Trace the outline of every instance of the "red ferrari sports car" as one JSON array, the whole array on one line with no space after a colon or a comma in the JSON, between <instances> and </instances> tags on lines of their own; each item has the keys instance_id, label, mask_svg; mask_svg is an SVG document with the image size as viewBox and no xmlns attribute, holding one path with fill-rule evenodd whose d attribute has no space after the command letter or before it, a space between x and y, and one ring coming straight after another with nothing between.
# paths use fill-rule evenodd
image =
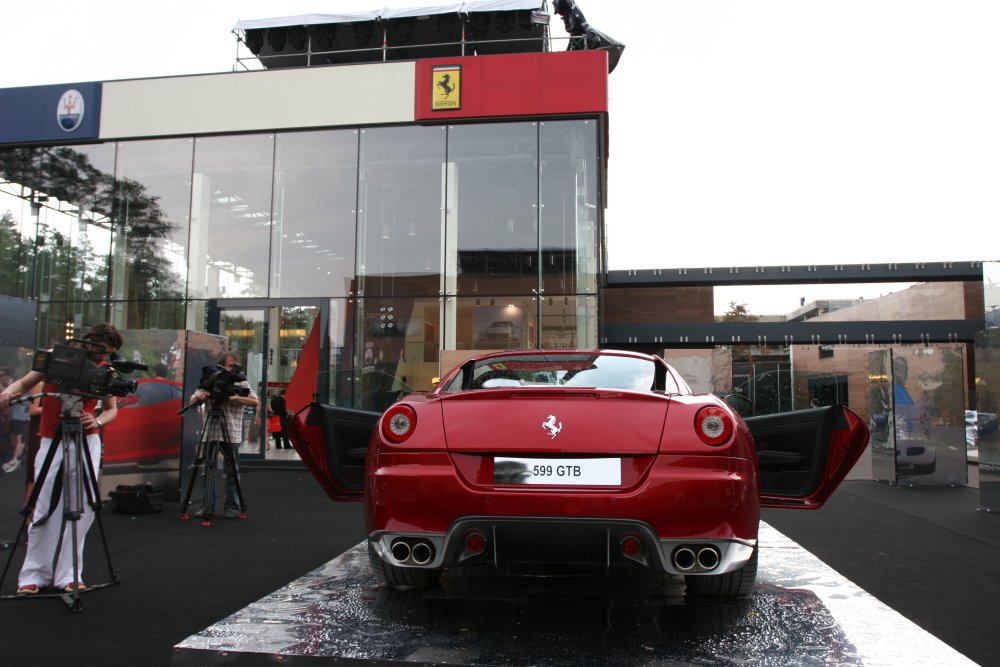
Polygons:
<instances>
[{"instance_id":1,"label":"red ferrari sports car","mask_svg":"<svg viewBox=\"0 0 1000 667\"><path fill-rule=\"evenodd\" d=\"M178 413L182 406L182 389L180 383L160 378L139 378L135 392L117 399L118 409L117 418L105 427L103 433L103 459L105 463L128 463L153 460L176 459L180 456L181 429L181 418Z\"/></svg>"},{"instance_id":2,"label":"red ferrari sports car","mask_svg":"<svg viewBox=\"0 0 1000 667\"><path fill-rule=\"evenodd\" d=\"M393 587L431 586L446 570L483 563L509 574L581 573L635 567L660 575L683 576L690 595L747 595L756 580L760 507L817 508L823 504L855 463L868 443L869 427L847 407L831 406L745 419L726 401L711 394L694 394L675 369L656 356L617 351L531 351L495 353L473 358L451 371L432 392L409 394L380 414L313 403L294 418L290 436L302 457L332 499L365 499L370 562L378 579Z\"/></svg>"}]
</instances>

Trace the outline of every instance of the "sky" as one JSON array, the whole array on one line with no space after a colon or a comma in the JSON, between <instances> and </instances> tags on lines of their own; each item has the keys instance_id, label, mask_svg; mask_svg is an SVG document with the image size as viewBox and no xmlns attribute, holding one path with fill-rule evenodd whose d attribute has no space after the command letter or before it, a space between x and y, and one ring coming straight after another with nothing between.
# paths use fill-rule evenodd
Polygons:
<instances>
[{"instance_id":1,"label":"sky","mask_svg":"<svg viewBox=\"0 0 1000 667\"><path fill-rule=\"evenodd\" d=\"M1000 38L1000 2L985 0L668 0L657 1L576 0L589 24L626 45L621 61L609 79L609 181L606 203L609 269L1000 260ZM232 28L241 19L428 5L445 2L329 0L174 0L168 4L131 0L4 0L0 27L0 88L7 87L231 71L237 54ZM841 298L844 290L813 286L808 294L769 287L768 292L794 308L800 299ZM553 16L553 35L564 36L560 17Z\"/></svg>"}]
</instances>

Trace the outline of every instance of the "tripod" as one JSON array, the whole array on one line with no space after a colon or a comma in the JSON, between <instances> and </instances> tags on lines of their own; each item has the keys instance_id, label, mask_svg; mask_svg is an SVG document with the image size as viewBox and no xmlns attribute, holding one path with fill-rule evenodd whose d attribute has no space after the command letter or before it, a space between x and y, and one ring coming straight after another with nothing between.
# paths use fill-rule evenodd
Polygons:
<instances>
[{"instance_id":1,"label":"tripod","mask_svg":"<svg viewBox=\"0 0 1000 667\"><path fill-rule=\"evenodd\" d=\"M53 551L53 559L50 571L56 574L61 556L65 559L64 540L70 540L72 582L80 582L82 544L91 520L86 513L85 503L91 507L93 516L97 521L109 570L110 582L83 589L74 584L69 592L41 593L31 597L61 597L74 612L82 610L81 593L117 584L117 574L113 567L100 513L101 503L97 475L80 418L83 412L83 395L45 392L23 397L11 402L27 402L42 396L59 398L61 403L60 420L40 469L32 492L25 507L21 511L24 517L12 550L0 578L1 587L12 562L16 548L28 528L31 539L26 559L39 557L32 551L46 548L51 540L51 532L45 533L39 528L48 522L62 503L61 524ZM42 505L38 502L44 488L51 494ZM50 484L45 484L53 464L58 465ZM84 521L83 534L80 534L80 521ZM2 596L6 599L22 596ZM40 529L32 532L30 528Z\"/></svg>"},{"instance_id":2,"label":"tripod","mask_svg":"<svg viewBox=\"0 0 1000 667\"><path fill-rule=\"evenodd\" d=\"M236 500L239 506L239 518L245 519L247 507L241 487L237 455L232 445L233 441L228 434L225 418L222 412L222 403L226 398L210 397L210 405L202 433L196 449L196 455L185 496L180 507L181 519L189 519L187 512L195 482L202 465L206 466L205 473L201 517L203 526L209 527L214 513L215 502L216 466L221 452L227 475L234 485ZM204 404L196 402L180 411L182 413L189 408Z\"/></svg>"}]
</instances>

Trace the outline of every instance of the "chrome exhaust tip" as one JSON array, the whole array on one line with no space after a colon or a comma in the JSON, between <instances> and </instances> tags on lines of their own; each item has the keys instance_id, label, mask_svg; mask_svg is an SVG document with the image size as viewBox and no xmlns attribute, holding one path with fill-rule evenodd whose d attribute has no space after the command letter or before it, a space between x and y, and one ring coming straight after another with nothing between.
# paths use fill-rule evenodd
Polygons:
<instances>
[{"instance_id":1,"label":"chrome exhaust tip","mask_svg":"<svg viewBox=\"0 0 1000 667\"><path fill-rule=\"evenodd\" d=\"M721 560L721 557L718 551L715 547L702 547L697 554L697 564L703 569L707 571L715 569L719 564Z\"/></svg>"},{"instance_id":2,"label":"chrome exhaust tip","mask_svg":"<svg viewBox=\"0 0 1000 667\"><path fill-rule=\"evenodd\" d=\"M421 541L414 544L410 550L410 555L412 562L416 565L425 565L431 562L434 554L432 546L429 543Z\"/></svg>"},{"instance_id":3,"label":"chrome exhaust tip","mask_svg":"<svg viewBox=\"0 0 1000 667\"><path fill-rule=\"evenodd\" d=\"M390 549L392 557L401 564L411 557L411 548L408 543L400 539L393 542Z\"/></svg>"},{"instance_id":4,"label":"chrome exhaust tip","mask_svg":"<svg viewBox=\"0 0 1000 667\"><path fill-rule=\"evenodd\" d=\"M690 547L678 547L673 553L672 559L674 566L678 571L685 572L691 571L697 563L697 555Z\"/></svg>"}]
</instances>

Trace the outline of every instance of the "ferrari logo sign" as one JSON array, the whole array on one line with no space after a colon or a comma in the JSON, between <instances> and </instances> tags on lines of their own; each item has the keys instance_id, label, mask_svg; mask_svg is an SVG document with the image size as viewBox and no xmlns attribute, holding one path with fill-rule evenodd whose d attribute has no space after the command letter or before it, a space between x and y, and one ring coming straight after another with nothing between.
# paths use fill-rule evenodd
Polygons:
<instances>
[{"instance_id":1,"label":"ferrari logo sign","mask_svg":"<svg viewBox=\"0 0 1000 667\"><path fill-rule=\"evenodd\" d=\"M557 426L557 418L553 415L549 415L547 420L541 424L542 428L549 434L552 439L556 437L562 429L563 426L561 421L559 421Z\"/></svg>"},{"instance_id":2,"label":"ferrari logo sign","mask_svg":"<svg viewBox=\"0 0 1000 667\"><path fill-rule=\"evenodd\" d=\"M432 67L432 85L431 106L432 110L457 110L461 108L461 65L443 65Z\"/></svg>"}]
</instances>

